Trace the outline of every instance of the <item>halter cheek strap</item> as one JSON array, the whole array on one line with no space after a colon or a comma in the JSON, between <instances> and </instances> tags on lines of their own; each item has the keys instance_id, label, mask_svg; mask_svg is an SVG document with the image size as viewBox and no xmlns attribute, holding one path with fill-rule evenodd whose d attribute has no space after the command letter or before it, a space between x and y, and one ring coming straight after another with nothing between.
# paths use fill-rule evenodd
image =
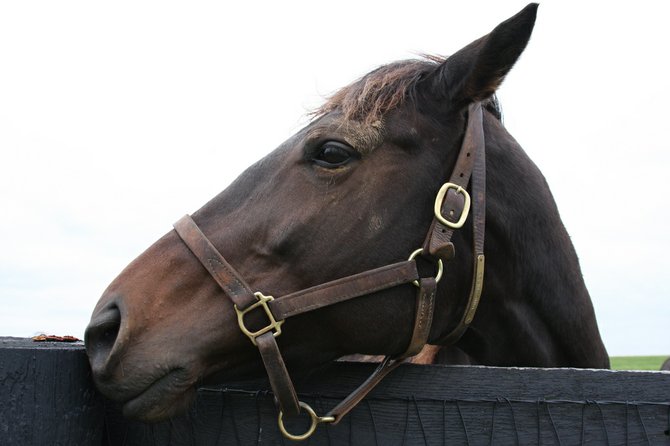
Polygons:
<instances>
[{"instance_id":1,"label":"halter cheek strap","mask_svg":"<svg viewBox=\"0 0 670 446\"><path fill-rule=\"evenodd\" d=\"M485 174L484 141L481 106L477 103L470 106L467 131L452 176L441 188L435 203L435 215L423 248L415 251L408 260L377 268L295 292L277 299L252 290L239 274L225 259L202 232L190 216L186 215L174 224L175 231L233 303L240 328L259 349L275 397L280 407L279 427L285 437L295 440L301 440L309 437L320 423L336 423L353 408L391 371L409 357L417 354L428 342L433 316L437 283L441 277L443 262L454 257L454 249L451 240L454 230L463 226L472 206L474 267L473 282L464 314L456 327L437 342L444 345L457 341L472 321L482 291L484 262ZM369 378L325 416L319 417L306 403L299 401L276 341L281 332L281 326L290 317L386 289L411 283L417 287L415 321L406 351L394 358L386 357ZM302 408L310 415L311 423L308 431L300 435L290 434L283 426L283 415L297 415ZM420 254L437 259L438 271L435 278L419 278L414 257ZM246 325L246 316L252 312L260 312L268 321L263 328L251 331ZM473 201L466 190L471 176Z\"/></svg>"},{"instance_id":2,"label":"halter cheek strap","mask_svg":"<svg viewBox=\"0 0 670 446\"><path fill-rule=\"evenodd\" d=\"M446 262L455 255L451 238L455 230L461 228L470 213L472 217L473 247L473 278L470 293L462 317L454 329L435 342L444 345L450 345L458 341L472 321L478 307L483 287L485 260L484 251L486 204L486 165L485 142L483 126L483 115L480 103L474 103L469 110L468 125L456 164L448 183L442 186L435 203L435 216L423 245L424 251ZM466 189L469 182L471 186L471 198Z\"/></svg>"}]
</instances>

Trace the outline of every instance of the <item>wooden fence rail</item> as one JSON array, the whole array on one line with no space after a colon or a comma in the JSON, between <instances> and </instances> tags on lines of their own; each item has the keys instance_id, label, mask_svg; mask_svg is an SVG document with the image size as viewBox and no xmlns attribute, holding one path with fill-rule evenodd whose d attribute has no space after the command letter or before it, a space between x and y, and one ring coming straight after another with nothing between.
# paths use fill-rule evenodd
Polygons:
<instances>
[{"instance_id":1,"label":"wooden fence rail","mask_svg":"<svg viewBox=\"0 0 670 446\"><path fill-rule=\"evenodd\" d=\"M670 372L633 372L563 369L538 369L404 365L392 373L365 401L337 426L320 427L312 438L304 443L311 445L441 445L446 444L545 445L610 444L670 445ZM276 410L265 380L232 383L214 388L200 389L195 404L187 414L155 425L124 420L117 406L105 400L94 391L83 346L79 344L34 343L26 339L0 338L0 445L143 445L284 445L292 443L279 435ZM353 363L336 363L300 379L297 384L301 398L322 414L365 379L374 365Z\"/></svg>"}]
</instances>

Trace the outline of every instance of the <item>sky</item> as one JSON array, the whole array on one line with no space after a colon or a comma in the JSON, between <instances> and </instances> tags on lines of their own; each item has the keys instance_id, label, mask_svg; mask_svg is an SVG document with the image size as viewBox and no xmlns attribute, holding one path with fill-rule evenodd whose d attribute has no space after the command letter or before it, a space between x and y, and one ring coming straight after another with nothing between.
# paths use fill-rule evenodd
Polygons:
<instances>
[{"instance_id":1,"label":"sky","mask_svg":"<svg viewBox=\"0 0 670 446\"><path fill-rule=\"evenodd\" d=\"M335 2L245 2L50 1L0 2L0 336L29 336L42 333L82 336L98 297L122 268L168 230L181 215L193 212L228 185L243 169L265 155L308 122L307 113L329 94L381 64L426 53L448 55L482 35L526 5L518 1L341 1ZM577 251L604 341L611 355L670 355L670 285L668 279L670 157L667 137L670 3L665 2L551 1L541 2L533 38L499 91L506 127L543 171Z\"/></svg>"}]
</instances>

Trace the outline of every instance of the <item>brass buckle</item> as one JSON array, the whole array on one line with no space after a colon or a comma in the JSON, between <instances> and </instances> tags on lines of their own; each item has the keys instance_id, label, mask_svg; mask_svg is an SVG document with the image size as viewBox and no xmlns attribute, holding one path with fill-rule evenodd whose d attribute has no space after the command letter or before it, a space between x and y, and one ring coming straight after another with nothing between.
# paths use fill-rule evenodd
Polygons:
<instances>
[{"instance_id":1,"label":"brass buckle","mask_svg":"<svg viewBox=\"0 0 670 446\"><path fill-rule=\"evenodd\" d=\"M325 416L321 417L317 416L314 410L306 403L299 401L299 406L307 411L310 417L311 422L309 427L305 433L298 435L293 434L288 432L285 427L283 421L283 412L280 410L278 418L278 423L281 433L287 438L296 441L307 439L314 433L318 424L325 423L331 423L335 421L335 417L331 416Z\"/></svg>"},{"instance_id":2,"label":"brass buckle","mask_svg":"<svg viewBox=\"0 0 670 446\"><path fill-rule=\"evenodd\" d=\"M271 311L267 303L274 300L273 296L266 296L259 292L253 293L258 300L258 301L242 311L235 304L234 306L237 316L239 325L242 332L249 337L252 343L257 346L256 338L265 333L274 330L273 336L276 337L281 334L281 325L283 324L284 320L277 321ZM244 323L244 316L249 312L259 307L262 307L266 314L269 320L269 324L265 327L253 332L247 329Z\"/></svg>"},{"instance_id":3,"label":"brass buckle","mask_svg":"<svg viewBox=\"0 0 670 446\"><path fill-rule=\"evenodd\" d=\"M447 182L440 189L437 194L434 206L434 213L436 218L443 224L453 229L458 229L463 226L468 216L471 200L469 193L460 186L453 183ZM442 216L441 211L444 199L449 189L454 189L458 193L462 194L465 200L464 207L459 219L456 223L449 221Z\"/></svg>"},{"instance_id":4,"label":"brass buckle","mask_svg":"<svg viewBox=\"0 0 670 446\"><path fill-rule=\"evenodd\" d=\"M437 283L441 280L443 272L443 263L441 259L438 259L438 270L436 275L435 278L436 283ZM423 250L424 249L420 248L412 252L408 260L409 261L413 260L418 255L422 254ZM418 280L414 280L412 283L417 287L420 287Z\"/></svg>"}]
</instances>

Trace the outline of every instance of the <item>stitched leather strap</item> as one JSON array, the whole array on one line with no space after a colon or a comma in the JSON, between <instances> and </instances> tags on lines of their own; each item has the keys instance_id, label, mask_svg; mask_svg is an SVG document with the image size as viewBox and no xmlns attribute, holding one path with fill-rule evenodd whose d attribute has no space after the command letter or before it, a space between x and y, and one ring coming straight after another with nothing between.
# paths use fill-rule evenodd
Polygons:
<instances>
[{"instance_id":1,"label":"stitched leather strap","mask_svg":"<svg viewBox=\"0 0 670 446\"><path fill-rule=\"evenodd\" d=\"M174 228L181 239L229 297L240 309L245 309L257 301L257 300L250 288L231 265L227 262L219 252L202 232L189 215L185 215L173 225Z\"/></svg>"},{"instance_id":2,"label":"stitched leather strap","mask_svg":"<svg viewBox=\"0 0 670 446\"><path fill-rule=\"evenodd\" d=\"M419 279L419 288L417 292L417 296L415 316L415 321L411 338L408 346L405 352L401 354L398 358L408 358L418 354L427 343L432 323L435 304L435 297L437 284L435 278L429 277Z\"/></svg>"},{"instance_id":3,"label":"stitched leather strap","mask_svg":"<svg viewBox=\"0 0 670 446\"><path fill-rule=\"evenodd\" d=\"M284 414L289 416L296 415L300 412L299 402L293 384L282 357L274 336L271 332L267 332L256 338L257 345L263 361L276 400Z\"/></svg>"},{"instance_id":4,"label":"stitched leather strap","mask_svg":"<svg viewBox=\"0 0 670 446\"><path fill-rule=\"evenodd\" d=\"M470 182L471 189L471 215L473 236L473 278L465 309L460 320L454 329L433 342L443 345L449 345L458 341L473 320L480 300L483 284L485 260L484 252L486 203L486 174L485 143L483 127L483 114L480 102L470 105L469 111L468 124L462 147L458 157L456 165L449 181L465 189ZM446 252L450 258L455 254L451 240L454 230L434 218L423 248L439 258L443 258ZM463 210L463 195L450 188L445 198L441 210L443 217L450 221L455 221Z\"/></svg>"},{"instance_id":5,"label":"stitched leather strap","mask_svg":"<svg viewBox=\"0 0 670 446\"><path fill-rule=\"evenodd\" d=\"M387 356L379 365L366 381L363 383L346 398L333 408L326 416L331 416L335 418L334 424L336 424L349 412L372 390L381 382L381 380L405 360L397 360Z\"/></svg>"},{"instance_id":6,"label":"stitched leather strap","mask_svg":"<svg viewBox=\"0 0 670 446\"><path fill-rule=\"evenodd\" d=\"M466 189L473 171L477 152L484 148L483 117L480 103L474 103L469 109L468 124L460 152L449 182ZM455 229L441 223L437 218L434 218L423 246L424 251L445 261L450 260L454 254L451 238ZM441 206L441 214L447 220L453 223L457 222L464 209L464 195L452 188L447 191ZM481 178L485 176L485 167L483 172L474 176Z\"/></svg>"},{"instance_id":7,"label":"stitched leather strap","mask_svg":"<svg viewBox=\"0 0 670 446\"><path fill-rule=\"evenodd\" d=\"M418 275L415 260L396 263L332 281L290 294L274 300L268 304L277 320L287 318L347 300L414 281L418 279Z\"/></svg>"}]
</instances>

